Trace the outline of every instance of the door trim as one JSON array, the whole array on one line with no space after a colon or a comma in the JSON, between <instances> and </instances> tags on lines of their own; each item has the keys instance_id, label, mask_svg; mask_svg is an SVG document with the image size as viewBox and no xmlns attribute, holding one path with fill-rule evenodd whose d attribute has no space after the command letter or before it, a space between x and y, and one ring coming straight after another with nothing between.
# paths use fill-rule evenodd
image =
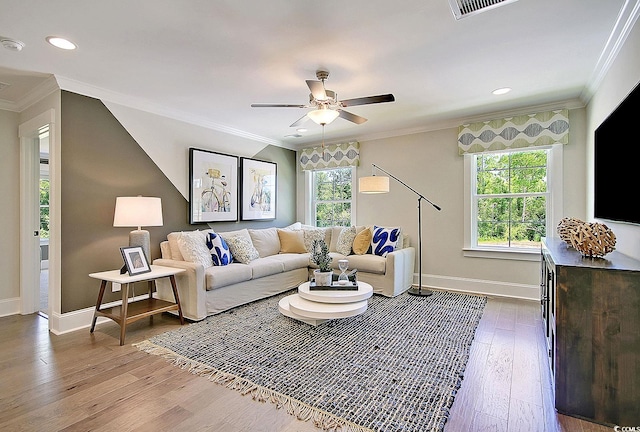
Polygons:
<instances>
[{"instance_id":1,"label":"door trim","mask_svg":"<svg viewBox=\"0 0 640 432\"><path fill-rule=\"evenodd\" d=\"M39 235L33 234L40 229L39 212L39 202L38 198L40 172L39 167L39 145L37 140L39 128L48 124L50 132L50 153L55 147L55 109L49 109L41 114L19 125L20 153L20 314L32 314L39 310L40 269L40 252ZM54 298L53 294L55 290L50 277L49 292L49 299ZM48 316L52 312L51 301L48 310ZM54 240L50 239L50 245Z\"/></svg>"}]
</instances>

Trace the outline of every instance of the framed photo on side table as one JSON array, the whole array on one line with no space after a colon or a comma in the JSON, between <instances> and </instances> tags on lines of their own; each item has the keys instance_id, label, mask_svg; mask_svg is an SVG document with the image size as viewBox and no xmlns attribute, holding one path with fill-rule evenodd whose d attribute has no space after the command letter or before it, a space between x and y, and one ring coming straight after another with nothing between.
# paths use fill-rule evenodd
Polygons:
<instances>
[{"instance_id":1,"label":"framed photo on side table","mask_svg":"<svg viewBox=\"0 0 640 432\"><path fill-rule=\"evenodd\" d=\"M241 197L241 220L268 220L276 218L277 189L277 163L262 161L249 158L241 158L241 188L242 192Z\"/></svg>"},{"instance_id":2,"label":"framed photo on side table","mask_svg":"<svg viewBox=\"0 0 640 432\"><path fill-rule=\"evenodd\" d=\"M238 221L238 157L205 150L189 148L189 218L191 224L221 221Z\"/></svg>"},{"instance_id":3,"label":"framed photo on side table","mask_svg":"<svg viewBox=\"0 0 640 432\"><path fill-rule=\"evenodd\" d=\"M144 273L151 272L151 269L143 250L141 246L136 246L132 247L121 247L120 249L122 254L126 269L129 275L132 276Z\"/></svg>"}]
</instances>

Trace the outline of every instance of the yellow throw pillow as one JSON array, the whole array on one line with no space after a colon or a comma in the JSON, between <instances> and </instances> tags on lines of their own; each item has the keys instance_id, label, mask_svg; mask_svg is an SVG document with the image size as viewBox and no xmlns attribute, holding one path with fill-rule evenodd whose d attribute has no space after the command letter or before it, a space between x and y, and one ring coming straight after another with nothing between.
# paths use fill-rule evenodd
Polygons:
<instances>
[{"instance_id":1,"label":"yellow throw pillow","mask_svg":"<svg viewBox=\"0 0 640 432\"><path fill-rule=\"evenodd\" d=\"M280 253L306 253L307 251L304 243L303 230L288 230L278 229L278 234L280 242Z\"/></svg>"},{"instance_id":2,"label":"yellow throw pillow","mask_svg":"<svg viewBox=\"0 0 640 432\"><path fill-rule=\"evenodd\" d=\"M353 252L358 255L366 254L369 249L371 243L372 235L372 231L370 227L367 227L355 236L353 243Z\"/></svg>"}]
</instances>

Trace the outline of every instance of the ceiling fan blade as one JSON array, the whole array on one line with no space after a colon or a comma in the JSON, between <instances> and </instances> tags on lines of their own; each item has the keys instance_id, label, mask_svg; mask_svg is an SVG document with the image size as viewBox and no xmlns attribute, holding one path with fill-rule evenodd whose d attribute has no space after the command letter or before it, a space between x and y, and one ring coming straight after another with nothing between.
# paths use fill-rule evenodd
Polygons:
<instances>
[{"instance_id":1,"label":"ceiling fan blade","mask_svg":"<svg viewBox=\"0 0 640 432\"><path fill-rule=\"evenodd\" d=\"M292 124L291 123L290 127L295 127L300 126L306 122L309 118L306 114Z\"/></svg>"},{"instance_id":2,"label":"ceiling fan blade","mask_svg":"<svg viewBox=\"0 0 640 432\"><path fill-rule=\"evenodd\" d=\"M306 105L296 104L251 104L251 107L282 107L303 108L307 108L307 106Z\"/></svg>"},{"instance_id":3,"label":"ceiling fan blade","mask_svg":"<svg viewBox=\"0 0 640 432\"><path fill-rule=\"evenodd\" d=\"M310 80L306 80L306 82L311 92L311 93L316 100L326 100L327 98L323 83L320 81Z\"/></svg>"},{"instance_id":4,"label":"ceiling fan blade","mask_svg":"<svg viewBox=\"0 0 640 432\"><path fill-rule=\"evenodd\" d=\"M395 101L395 97L391 94L384 94L386 95L381 95L365 97L344 100L340 101L340 102L343 107L347 107L359 105L372 104L378 103L391 102Z\"/></svg>"},{"instance_id":5,"label":"ceiling fan blade","mask_svg":"<svg viewBox=\"0 0 640 432\"><path fill-rule=\"evenodd\" d=\"M359 116L343 110L339 110L339 117L357 124L361 124L367 121L367 119L363 117Z\"/></svg>"}]
</instances>

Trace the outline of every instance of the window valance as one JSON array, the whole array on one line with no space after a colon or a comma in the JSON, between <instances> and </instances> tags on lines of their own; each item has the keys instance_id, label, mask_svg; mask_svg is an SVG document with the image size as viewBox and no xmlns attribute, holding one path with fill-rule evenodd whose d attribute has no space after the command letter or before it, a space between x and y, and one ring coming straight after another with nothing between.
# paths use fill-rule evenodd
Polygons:
<instances>
[{"instance_id":1,"label":"window valance","mask_svg":"<svg viewBox=\"0 0 640 432\"><path fill-rule=\"evenodd\" d=\"M459 155L509 149L524 148L557 144L568 144L569 127L568 110L565 109L512 117L468 124L459 127L458 139Z\"/></svg>"},{"instance_id":2,"label":"window valance","mask_svg":"<svg viewBox=\"0 0 640 432\"><path fill-rule=\"evenodd\" d=\"M334 168L340 167L359 166L359 142L350 142L333 145L303 149L299 158L300 164L303 170L308 170Z\"/></svg>"}]
</instances>

